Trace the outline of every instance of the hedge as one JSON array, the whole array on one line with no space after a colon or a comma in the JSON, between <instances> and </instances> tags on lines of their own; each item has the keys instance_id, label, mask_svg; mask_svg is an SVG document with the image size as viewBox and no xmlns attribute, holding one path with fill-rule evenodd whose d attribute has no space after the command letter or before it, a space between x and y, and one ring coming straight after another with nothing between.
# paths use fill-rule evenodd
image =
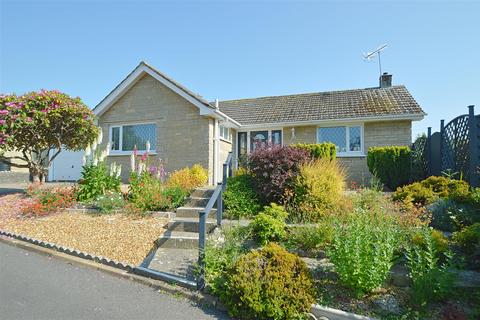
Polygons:
<instances>
[{"instance_id":1,"label":"hedge","mask_svg":"<svg viewBox=\"0 0 480 320\"><path fill-rule=\"evenodd\" d=\"M335 144L327 142L328 143L306 144L298 143L300 144L294 144L293 147L306 150L309 152L311 157L316 159L321 158L327 158L331 160L335 159L336 157L336 148Z\"/></svg>"},{"instance_id":2,"label":"hedge","mask_svg":"<svg viewBox=\"0 0 480 320\"><path fill-rule=\"evenodd\" d=\"M398 187L406 184L409 182L411 175L411 151L409 147L405 146L387 146L385 147L372 147L368 149L367 164L370 172L378 178L379 178L382 183L392 190L394 190Z\"/></svg>"}]
</instances>

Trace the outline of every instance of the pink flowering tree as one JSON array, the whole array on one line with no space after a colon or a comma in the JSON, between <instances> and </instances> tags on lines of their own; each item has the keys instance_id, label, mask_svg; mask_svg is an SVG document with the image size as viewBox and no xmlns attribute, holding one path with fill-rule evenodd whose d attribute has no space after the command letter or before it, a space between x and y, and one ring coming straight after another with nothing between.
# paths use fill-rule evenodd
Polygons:
<instances>
[{"instance_id":1,"label":"pink flowering tree","mask_svg":"<svg viewBox=\"0 0 480 320\"><path fill-rule=\"evenodd\" d=\"M52 162L63 149L77 151L82 150L94 142L98 134L98 129L94 123L94 114L78 97L74 98L55 90L50 91L42 90L38 92L30 92L21 96L11 95L0 95L0 161L14 167L28 168L34 182L43 181ZM13 151L12 156L8 156L8 151Z\"/></svg>"}]
</instances>

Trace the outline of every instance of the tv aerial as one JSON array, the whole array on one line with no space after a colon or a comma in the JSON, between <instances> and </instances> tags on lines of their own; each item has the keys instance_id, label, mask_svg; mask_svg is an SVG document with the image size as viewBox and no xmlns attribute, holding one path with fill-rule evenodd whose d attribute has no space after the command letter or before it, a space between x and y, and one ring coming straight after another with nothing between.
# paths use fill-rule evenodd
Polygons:
<instances>
[{"instance_id":1,"label":"tv aerial","mask_svg":"<svg viewBox=\"0 0 480 320\"><path fill-rule=\"evenodd\" d=\"M380 75L382 75L381 60L381 53L387 46L387 44L385 44L380 46L371 52L369 52L363 55L363 57L366 62L370 62L373 61L378 55L378 63L379 67Z\"/></svg>"}]
</instances>

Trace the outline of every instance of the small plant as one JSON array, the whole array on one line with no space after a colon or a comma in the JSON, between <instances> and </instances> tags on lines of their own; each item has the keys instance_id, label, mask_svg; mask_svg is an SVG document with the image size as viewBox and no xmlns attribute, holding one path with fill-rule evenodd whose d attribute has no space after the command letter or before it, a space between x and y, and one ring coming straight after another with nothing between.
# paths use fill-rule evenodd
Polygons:
<instances>
[{"instance_id":1,"label":"small plant","mask_svg":"<svg viewBox=\"0 0 480 320\"><path fill-rule=\"evenodd\" d=\"M398 231L395 219L383 212L379 212L375 214L358 208L349 218L348 216L344 222L337 222L335 225L335 230L331 247L326 252L334 265L341 281L354 290L357 296L370 292L380 286L384 282L388 275L389 271L393 264L394 257L394 253L398 248Z\"/></svg>"},{"instance_id":2,"label":"small plant","mask_svg":"<svg viewBox=\"0 0 480 320\"><path fill-rule=\"evenodd\" d=\"M253 186L253 177L247 173L237 173L232 177L229 176L226 189L223 195L224 204L226 209L225 216L231 219L238 219L242 217L253 217L261 210L261 206L259 202L258 196Z\"/></svg>"},{"instance_id":3,"label":"small plant","mask_svg":"<svg viewBox=\"0 0 480 320\"><path fill-rule=\"evenodd\" d=\"M409 147L403 146L390 146L386 147L373 147L369 148L367 158L367 164L371 173L376 176L388 187L392 190L409 182L411 171L411 151Z\"/></svg>"},{"instance_id":4,"label":"small plant","mask_svg":"<svg viewBox=\"0 0 480 320\"><path fill-rule=\"evenodd\" d=\"M430 237L435 248L434 249L440 254L442 254L446 252L448 248L448 238L441 232L435 229L431 229L430 232L429 239ZM426 242L427 240L425 236L425 230L423 229L420 231L415 232L412 238L412 242L414 245L421 246L426 246Z\"/></svg>"},{"instance_id":5,"label":"small plant","mask_svg":"<svg viewBox=\"0 0 480 320\"><path fill-rule=\"evenodd\" d=\"M409 276L412 280L411 301L412 305L422 308L426 307L431 302L441 300L447 296L454 281L454 277L451 271L453 254L448 250L443 254L445 262L440 263L440 253L430 230L423 228L422 243L414 243L407 247L406 253L407 263L410 270Z\"/></svg>"},{"instance_id":6,"label":"small plant","mask_svg":"<svg viewBox=\"0 0 480 320\"><path fill-rule=\"evenodd\" d=\"M480 248L480 223L475 223L453 234L453 241L461 247L466 253L471 254Z\"/></svg>"},{"instance_id":7,"label":"small plant","mask_svg":"<svg viewBox=\"0 0 480 320\"><path fill-rule=\"evenodd\" d=\"M317 225L297 226L289 227L287 236L285 238L285 246L291 249L300 249L310 256L314 256L321 250L325 250L331 243L333 239L334 227L325 221Z\"/></svg>"},{"instance_id":8,"label":"small plant","mask_svg":"<svg viewBox=\"0 0 480 320\"><path fill-rule=\"evenodd\" d=\"M112 211L113 210L123 208L124 204L124 199L122 194L118 192L107 192L106 194L97 196L97 197L94 202L95 207L99 209L101 213L108 213Z\"/></svg>"},{"instance_id":9,"label":"small plant","mask_svg":"<svg viewBox=\"0 0 480 320\"><path fill-rule=\"evenodd\" d=\"M478 209L468 203L463 203L448 199L440 199L427 207L428 211L432 213L432 220L430 225L435 228L443 231L447 231L451 232L460 230L464 227L480 221L480 217Z\"/></svg>"},{"instance_id":10,"label":"small plant","mask_svg":"<svg viewBox=\"0 0 480 320\"><path fill-rule=\"evenodd\" d=\"M250 225L252 235L258 242L262 244L266 244L271 241L277 241L281 240L285 237L286 233L286 225L285 220L288 214L283 207L273 203L271 203L270 206L266 206L262 212L257 215Z\"/></svg>"},{"instance_id":11,"label":"small plant","mask_svg":"<svg viewBox=\"0 0 480 320\"><path fill-rule=\"evenodd\" d=\"M26 202L22 207L21 210L24 215L40 216L49 214L68 207L74 204L76 199L75 193L75 189L70 187L64 187L48 188L35 184L28 187L27 194L31 197L31 201Z\"/></svg>"},{"instance_id":12,"label":"small plant","mask_svg":"<svg viewBox=\"0 0 480 320\"><path fill-rule=\"evenodd\" d=\"M173 172L169 177L167 183L167 187L178 187L188 192L188 193L192 191L196 188L203 186L208 182L208 173L200 164L195 164L190 168L186 168L179 170Z\"/></svg>"},{"instance_id":13,"label":"small plant","mask_svg":"<svg viewBox=\"0 0 480 320\"><path fill-rule=\"evenodd\" d=\"M292 192L287 194L289 210L291 213L291 220L302 222L317 222L329 212L334 209L341 199L346 186L345 179L345 172L341 166L335 161L324 159L318 159L300 166L298 175L293 179L293 188Z\"/></svg>"},{"instance_id":14,"label":"small plant","mask_svg":"<svg viewBox=\"0 0 480 320\"><path fill-rule=\"evenodd\" d=\"M288 252L274 243L270 244L259 250L254 250L239 257L233 266L229 269L228 278L226 283L227 289L223 301L227 306L232 317L244 319L296 319L301 317L310 310L311 305L314 301L314 289L310 273L305 263L297 256Z\"/></svg>"}]
</instances>

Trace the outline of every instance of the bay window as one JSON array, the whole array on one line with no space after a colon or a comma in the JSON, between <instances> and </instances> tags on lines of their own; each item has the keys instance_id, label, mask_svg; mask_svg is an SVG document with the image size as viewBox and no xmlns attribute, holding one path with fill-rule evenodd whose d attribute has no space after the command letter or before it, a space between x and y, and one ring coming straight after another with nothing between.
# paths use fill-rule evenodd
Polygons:
<instances>
[{"instance_id":1,"label":"bay window","mask_svg":"<svg viewBox=\"0 0 480 320\"><path fill-rule=\"evenodd\" d=\"M337 154L340 156L359 155L363 155L363 143L362 126L358 125L352 125L348 126L341 126L319 127L317 130L317 143L330 142L335 144L337 148Z\"/></svg>"},{"instance_id":2,"label":"bay window","mask_svg":"<svg viewBox=\"0 0 480 320\"><path fill-rule=\"evenodd\" d=\"M116 125L110 127L110 136L111 152L114 153L131 152L136 147L139 152L145 151L147 140L150 144L150 150L155 153L157 136L157 128L156 124L150 123L148 124Z\"/></svg>"}]
</instances>

